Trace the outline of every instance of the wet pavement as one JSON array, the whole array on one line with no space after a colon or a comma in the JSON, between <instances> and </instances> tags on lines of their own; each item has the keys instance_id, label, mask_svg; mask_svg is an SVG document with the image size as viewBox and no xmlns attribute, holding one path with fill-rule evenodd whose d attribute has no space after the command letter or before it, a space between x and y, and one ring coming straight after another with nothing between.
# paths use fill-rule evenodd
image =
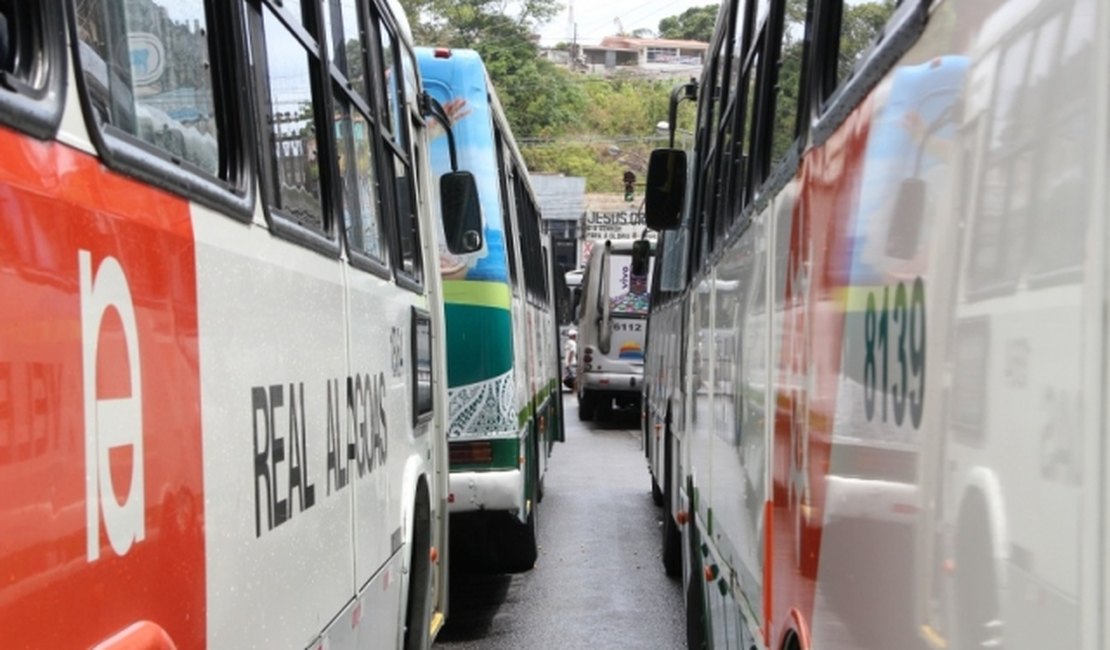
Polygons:
<instances>
[{"instance_id":1,"label":"wet pavement","mask_svg":"<svg viewBox=\"0 0 1110 650\"><path fill-rule=\"evenodd\" d=\"M538 510L540 549L537 565L530 572L513 575L484 575L471 572L460 562L451 561L451 612L433 648L529 650L534 649L672 649L685 647L683 602L680 582L666 577L660 560L661 511L652 504L649 476L641 444L638 413L615 413L608 423L579 423L574 393L563 393L567 419L566 442L554 446L545 483L545 496Z\"/></svg>"}]
</instances>

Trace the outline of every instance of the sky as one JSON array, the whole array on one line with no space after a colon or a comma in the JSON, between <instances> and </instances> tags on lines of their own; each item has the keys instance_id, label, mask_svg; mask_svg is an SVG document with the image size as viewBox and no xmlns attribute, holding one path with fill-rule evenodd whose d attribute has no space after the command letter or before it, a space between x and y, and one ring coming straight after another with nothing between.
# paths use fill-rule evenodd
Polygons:
<instances>
[{"instance_id":1,"label":"sky","mask_svg":"<svg viewBox=\"0 0 1110 650\"><path fill-rule=\"evenodd\" d=\"M615 19L619 18L625 31L629 33L638 28L648 28L656 32L661 19L680 14L688 8L716 4L716 0L561 0L564 6L563 10L548 23L540 28L541 45L549 46L562 41L571 42L572 29L568 24L569 6L573 3L574 21L577 25L578 43L597 44L603 37L616 34L618 29Z\"/></svg>"}]
</instances>

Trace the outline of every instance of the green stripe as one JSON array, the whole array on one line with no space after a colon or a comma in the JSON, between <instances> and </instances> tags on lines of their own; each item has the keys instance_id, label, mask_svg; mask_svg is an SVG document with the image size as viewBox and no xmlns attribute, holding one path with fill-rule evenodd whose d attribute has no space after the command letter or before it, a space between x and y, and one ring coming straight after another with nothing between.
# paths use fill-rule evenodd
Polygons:
<instances>
[{"instance_id":1,"label":"green stripe","mask_svg":"<svg viewBox=\"0 0 1110 650\"><path fill-rule=\"evenodd\" d=\"M448 386L454 388L489 380L502 375L512 368L513 358L511 314L506 310L468 305L447 303L445 307L447 342Z\"/></svg>"},{"instance_id":2,"label":"green stripe","mask_svg":"<svg viewBox=\"0 0 1110 650\"><path fill-rule=\"evenodd\" d=\"M464 281L454 280L443 282L444 299L446 303L496 308L508 310L510 306L510 286L501 282L475 281Z\"/></svg>"},{"instance_id":3,"label":"green stripe","mask_svg":"<svg viewBox=\"0 0 1110 650\"><path fill-rule=\"evenodd\" d=\"M557 379L551 379L549 383L536 394L534 400L529 400L528 404L518 414L518 426L523 427L525 423L529 421L533 415L533 404L542 404L545 399L553 392L558 389L559 383Z\"/></svg>"}]
</instances>

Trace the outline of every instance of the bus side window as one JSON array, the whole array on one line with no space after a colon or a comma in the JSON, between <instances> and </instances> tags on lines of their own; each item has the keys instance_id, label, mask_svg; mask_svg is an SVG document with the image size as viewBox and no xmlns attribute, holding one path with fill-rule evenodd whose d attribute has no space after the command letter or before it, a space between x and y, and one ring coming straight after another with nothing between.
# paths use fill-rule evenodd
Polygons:
<instances>
[{"instance_id":1,"label":"bus side window","mask_svg":"<svg viewBox=\"0 0 1110 650\"><path fill-rule=\"evenodd\" d=\"M318 236L329 237L330 225L323 209L320 153L316 122L316 109L319 102L319 91L312 82L311 69L317 54L280 20L271 6L262 5L262 26L264 90L261 107L266 126L263 141L266 160L267 201L276 220L290 222Z\"/></svg>"},{"instance_id":2,"label":"bus side window","mask_svg":"<svg viewBox=\"0 0 1110 650\"><path fill-rule=\"evenodd\" d=\"M212 176L219 175L220 151L208 38L209 29L204 0L180 0L176 2L152 2L145 8L118 0L91 0L78 4L77 15L81 62L97 120L104 126L110 126L166 154L177 164L186 163Z\"/></svg>"},{"instance_id":3,"label":"bus side window","mask_svg":"<svg viewBox=\"0 0 1110 650\"><path fill-rule=\"evenodd\" d=\"M42 138L52 135L61 116L64 93L66 51L63 12L55 0L39 0L35 2L23 2L16 0L0 0L0 122Z\"/></svg>"},{"instance_id":4,"label":"bus side window","mask_svg":"<svg viewBox=\"0 0 1110 650\"><path fill-rule=\"evenodd\" d=\"M495 147L497 158L500 194L501 213L503 217L504 239L506 245L507 263L509 270L511 288L514 295L517 294L519 281L517 276L516 255L517 246L512 225L509 189L510 175L505 163L503 137L500 130L495 123L494 132Z\"/></svg>"},{"instance_id":5,"label":"bus side window","mask_svg":"<svg viewBox=\"0 0 1110 650\"><path fill-rule=\"evenodd\" d=\"M336 160L341 209L332 211L336 219L341 216L352 263L384 277L391 277L387 242L383 227L380 188L380 159L375 146L375 126L372 95L368 94L366 31L354 0L323 3L324 27L321 31L332 63L330 77L335 118Z\"/></svg>"},{"instance_id":6,"label":"bus side window","mask_svg":"<svg viewBox=\"0 0 1110 650\"><path fill-rule=\"evenodd\" d=\"M413 64L401 51L392 30L379 19L377 33L380 40L378 52L384 98L379 126L385 151L384 170L388 170L389 184L385 191L392 191L398 249L397 272L413 285L420 286L423 282L421 259L420 233L416 216L413 157L409 132L410 119L405 93L408 88L405 78L409 74L405 69Z\"/></svg>"},{"instance_id":7,"label":"bus side window","mask_svg":"<svg viewBox=\"0 0 1110 650\"><path fill-rule=\"evenodd\" d=\"M13 51L12 44L14 28L14 11L10 0L0 0L0 71L6 73L10 73L14 71L13 62Z\"/></svg>"}]
</instances>

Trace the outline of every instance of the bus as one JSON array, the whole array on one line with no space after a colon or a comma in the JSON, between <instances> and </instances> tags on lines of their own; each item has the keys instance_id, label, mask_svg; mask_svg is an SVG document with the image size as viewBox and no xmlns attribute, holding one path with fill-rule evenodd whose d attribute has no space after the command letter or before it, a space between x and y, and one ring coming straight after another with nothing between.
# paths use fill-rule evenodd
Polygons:
<instances>
[{"instance_id":1,"label":"bus","mask_svg":"<svg viewBox=\"0 0 1110 650\"><path fill-rule=\"evenodd\" d=\"M662 230L656 264L659 286L648 322L646 434L664 512L661 554L666 571L683 576L689 647L827 648L1109 648L1110 571L1104 559L1110 513L1107 383L1108 164L1110 160L1110 99L1104 84L1110 65L1110 11L1098 0L967 0L876 2L829 0L725 0L720 9L708 60L698 84L695 149L653 151L647 179L646 215L649 226Z\"/></svg>"},{"instance_id":2,"label":"bus","mask_svg":"<svg viewBox=\"0 0 1110 650\"><path fill-rule=\"evenodd\" d=\"M472 50L418 47L417 59L427 92L448 110L458 148L458 166L471 172L477 180L477 198L484 221L474 237L483 243L477 250L460 255L441 249L440 265L446 313L447 381L449 402L450 492L452 552L459 552L475 567L498 572L520 572L533 568L538 553L537 504L542 497L545 473L554 442L563 440L559 342L552 276L554 269L527 170L480 56ZM436 174L453 166L443 138L431 141L431 167Z\"/></svg>"},{"instance_id":3,"label":"bus","mask_svg":"<svg viewBox=\"0 0 1110 650\"><path fill-rule=\"evenodd\" d=\"M447 471L444 321L435 231L462 232L480 216L464 199L474 180L462 171L442 175L444 224L432 222L437 195L427 157L428 115L445 116L422 92L405 15L396 3L163 0L0 2L0 203L0 330L0 630L11 647L162 648L427 648L446 616ZM457 237L451 249L465 252L469 243Z\"/></svg>"},{"instance_id":4,"label":"bus","mask_svg":"<svg viewBox=\"0 0 1110 650\"><path fill-rule=\"evenodd\" d=\"M608 418L614 407L639 410L641 402L645 339L650 301L652 243L645 239L633 241L597 242L593 245L582 276L580 298L578 302L576 395L578 403L578 418L583 421Z\"/></svg>"}]
</instances>

